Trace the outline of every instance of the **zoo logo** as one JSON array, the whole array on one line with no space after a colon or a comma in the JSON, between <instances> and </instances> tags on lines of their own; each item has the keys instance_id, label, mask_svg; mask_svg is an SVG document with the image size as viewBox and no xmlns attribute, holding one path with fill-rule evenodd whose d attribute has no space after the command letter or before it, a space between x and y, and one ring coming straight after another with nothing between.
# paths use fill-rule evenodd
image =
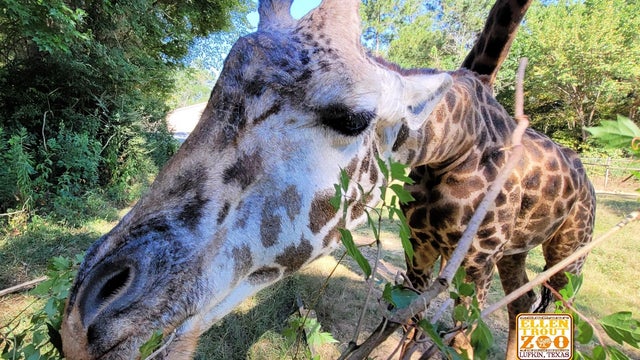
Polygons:
<instances>
[{"instance_id":1,"label":"zoo logo","mask_svg":"<svg viewBox=\"0 0 640 360\"><path fill-rule=\"evenodd\" d=\"M570 360L573 356L573 317L569 314L519 314L516 319L517 347L518 349L517 358L521 360L556 359L563 359Z\"/></svg>"}]
</instances>

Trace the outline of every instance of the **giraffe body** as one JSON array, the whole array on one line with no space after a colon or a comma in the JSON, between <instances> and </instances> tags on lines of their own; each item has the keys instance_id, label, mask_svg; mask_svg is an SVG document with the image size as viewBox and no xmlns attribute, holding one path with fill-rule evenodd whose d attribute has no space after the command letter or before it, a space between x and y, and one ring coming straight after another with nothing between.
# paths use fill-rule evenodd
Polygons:
<instances>
[{"instance_id":1,"label":"giraffe body","mask_svg":"<svg viewBox=\"0 0 640 360\"><path fill-rule=\"evenodd\" d=\"M424 290L428 286L433 267L438 258L448 259L487 190L506 161L506 155L516 123L491 95L491 90L482 78L462 69L452 73L454 84L434 111L419 134L406 134L406 144L398 144L396 153L415 164L410 175L416 184L406 186L416 200L403 206L411 231L415 257L407 261L409 279L417 290ZM467 272L467 281L475 283L478 302L484 304L495 266L497 267L505 293L509 293L528 282L525 264L527 253L536 246L542 245L547 267L551 267L592 240L595 206L595 192L576 153L556 144L547 137L529 128L522 139L524 154L484 219L463 264ZM510 351L508 358L515 358L515 317L518 313L544 311L550 300L550 293L544 290L541 303L536 303L535 293L531 291L509 305ZM566 276L562 272L551 278L550 285L557 290L566 285ZM584 257L564 270L578 274L584 262ZM413 149L421 149L421 153L415 153ZM419 143L411 143L413 138Z\"/></svg>"}]
</instances>

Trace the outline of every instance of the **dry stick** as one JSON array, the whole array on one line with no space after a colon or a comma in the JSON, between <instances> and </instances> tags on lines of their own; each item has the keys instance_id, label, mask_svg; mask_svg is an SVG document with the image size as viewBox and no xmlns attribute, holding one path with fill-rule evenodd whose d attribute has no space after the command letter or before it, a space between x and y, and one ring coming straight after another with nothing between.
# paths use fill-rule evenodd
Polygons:
<instances>
[{"instance_id":1,"label":"dry stick","mask_svg":"<svg viewBox=\"0 0 640 360\"><path fill-rule=\"evenodd\" d=\"M483 319L490 314L501 308L537 286L548 280L553 275L557 273L581 257L586 255L596 246L605 240L613 234L629 223L635 220L640 220L640 209L629 214L621 221L606 233L602 235L597 239L578 250L549 269L541 273L532 280L482 311L481 315Z\"/></svg>"},{"instance_id":2,"label":"dry stick","mask_svg":"<svg viewBox=\"0 0 640 360\"><path fill-rule=\"evenodd\" d=\"M47 276L43 276L38 278L25 282L3 290L0 290L0 297L10 294L18 292L32 287L43 281L47 280L48 278Z\"/></svg>"},{"instance_id":3,"label":"dry stick","mask_svg":"<svg viewBox=\"0 0 640 360\"><path fill-rule=\"evenodd\" d=\"M451 257L437 279L419 296L410 303L408 307L397 312L389 319L387 324L382 324L357 348L345 357L351 359L364 359L380 344L403 323L408 319L414 317L427 308L427 305L441 293L447 290L457 270L461 265L471 245L480 225L484 219L489 208L494 202L512 171L521 159L523 154L522 137L528 126L529 122L523 111L523 94L522 85L527 59L522 58L518 70L516 80L516 102L515 117L518 123L512 135L512 143L508 160L490 187L487 193L476 210Z\"/></svg>"}]
</instances>

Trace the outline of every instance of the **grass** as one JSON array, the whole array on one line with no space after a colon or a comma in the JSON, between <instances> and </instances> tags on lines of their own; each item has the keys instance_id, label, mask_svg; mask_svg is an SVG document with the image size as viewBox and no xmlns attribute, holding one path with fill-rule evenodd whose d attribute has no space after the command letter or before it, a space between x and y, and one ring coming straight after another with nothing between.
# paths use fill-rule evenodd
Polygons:
<instances>
[{"instance_id":1,"label":"grass","mask_svg":"<svg viewBox=\"0 0 640 360\"><path fill-rule=\"evenodd\" d=\"M318 355L323 359L335 359L352 338L366 292L366 286L356 264L347 260L338 265L336 260L343 252L339 249L334 255L322 258L300 272L250 298L220 323L212 327L201 339L196 359L284 359L303 358L303 345L289 343L282 334L291 315L296 312L295 299L299 296L308 307L315 311L324 331L330 332L339 343L322 345ZM80 227L70 227L37 217L29 225L16 230L6 230L0 237L0 289L43 275L50 257L61 255L70 257L85 250L89 244L114 225L115 216L110 212L86 222ZM578 309L592 318L598 318L617 311L631 310L638 319L640 311L640 249L637 245L637 235L640 231L640 222L634 222L618 232L615 236L593 251L584 268L585 281L576 301ZM638 208L639 202L601 197L598 201L596 221L596 236L605 232L618 222L627 213ZM393 235L394 226L384 228L383 272L380 277L391 281L396 273L404 268L404 258L399 242ZM35 300L29 294L15 294L0 298L0 326L4 325ZM491 359L501 359L506 340L506 311L499 311L488 320L496 341L491 353ZM383 307L374 301L368 305L361 341L379 322ZM528 267L531 278L540 271L545 263L538 250L530 252ZM373 356L384 358L393 351L400 337L397 333L394 338L383 345ZM492 303L503 295L497 280L493 284L488 302ZM362 243L369 242L367 233L361 230L356 232L356 240ZM640 352L625 346L624 351L632 358L640 358ZM337 266L332 278L325 287L325 278ZM372 257L374 248L364 248L365 256Z\"/></svg>"}]
</instances>

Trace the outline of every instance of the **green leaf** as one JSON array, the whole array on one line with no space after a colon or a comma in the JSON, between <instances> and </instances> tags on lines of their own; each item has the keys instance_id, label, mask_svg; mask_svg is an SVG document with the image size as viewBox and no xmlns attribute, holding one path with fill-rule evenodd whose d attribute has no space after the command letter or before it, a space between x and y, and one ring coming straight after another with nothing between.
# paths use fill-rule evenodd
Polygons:
<instances>
[{"instance_id":1,"label":"green leaf","mask_svg":"<svg viewBox=\"0 0 640 360\"><path fill-rule=\"evenodd\" d=\"M408 166L404 164L399 162L391 161L390 165L391 171L391 179L400 181L405 183L412 184L415 182L408 175Z\"/></svg>"},{"instance_id":2,"label":"green leaf","mask_svg":"<svg viewBox=\"0 0 640 360\"><path fill-rule=\"evenodd\" d=\"M339 209L342 203L342 191L339 185L338 184L334 184L335 192L334 196L329 200L330 203L335 210Z\"/></svg>"},{"instance_id":3,"label":"green leaf","mask_svg":"<svg viewBox=\"0 0 640 360\"><path fill-rule=\"evenodd\" d=\"M632 318L632 313L628 311L621 311L599 319L599 322L605 331L611 339L622 345L626 343L638 349L640 345L640 321Z\"/></svg>"},{"instance_id":4,"label":"green leaf","mask_svg":"<svg viewBox=\"0 0 640 360\"><path fill-rule=\"evenodd\" d=\"M389 187L397 196L401 204L406 204L415 200L415 199L408 190L405 189L403 185L399 184L395 183L397 184L391 184Z\"/></svg>"},{"instance_id":5,"label":"green leaf","mask_svg":"<svg viewBox=\"0 0 640 360\"><path fill-rule=\"evenodd\" d=\"M376 156L376 160L379 168L383 175L384 179L389 179L389 175L390 175L388 166L387 165L386 161L382 159L378 156Z\"/></svg>"},{"instance_id":6,"label":"green leaf","mask_svg":"<svg viewBox=\"0 0 640 360\"><path fill-rule=\"evenodd\" d=\"M568 282L559 292L563 297L567 301L572 299L578 292L582 284L583 280L583 275L576 275L565 271L565 275L567 276Z\"/></svg>"},{"instance_id":7,"label":"green leaf","mask_svg":"<svg viewBox=\"0 0 640 360\"><path fill-rule=\"evenodd\" d=\"M418 325L432 340L437 347L441 350L446 347L442 339L436 330L433 324L424 319L421 319L418 323Z\"/></svg>"},{"instance_id":8,"label":"green leaf","mask_svg":"<svg viewBox=\"0 0 640 360\"><path fill-rule=\"evenodd\" d=\"M459 304L454 307L453 313L453 317L455 321L465 322L467 321L469 316L469 312L467 308L464 304Z\"/></svg>"},{"instance_id":9,"label":"green leaf","mask_svg":"<svg viewBox=\"0 0 640 360\"><path fill-rule=\"evenodd\" d=\"M397 309L403 309L409 306L413 300L419 296L418 294L411 290L406 288L401 285L392 285L388 283L385 286L383 293L383 298Z\"/></svg>"},{"instance_id":10,"label":"green leaf","mask_svg":"<svg viewBox=\"0 0 640 360\"><path fill-rule=\"evenodd\" d=\"M594 360L606 360L606 353L604 348L600 345L593 347L593 349L591 359Z\"/></svg>"},{"instance_id":11,"label":"green leaf","mask_svg":"<svg viewBox=\"0 0 640 360\"><path fill-rule=\"evenodd\" d=\"M149 356L162 344L163 336L162 331L156 330L151 336L145 343L141 345L139 349L140 353L140 359L145 359Z\"/></svg>"},{"instance_id":12,"label":"green leaf","mask_svg":"<svg viewBox=\"0 0 640 360\"><path fill-rule=\"evenodd\" d=\"M594 127L588 127L584 129L588 131L601 143L609 148L627 148L631 147L632 140L637 137L640 137L640 128L630 119L619 114L616 121L604 120L602 121L600 126Z\"/></svg>"},{"instance_id":13,"label":"green leaf","mask_svg":"<svg viewBox=\"0 0 640 360\"><path fill-rule=\"evenodd\" d=\"M477 325L475 329L471 335L471 343L475 351L474 358L486 359L487 357L488 351L494 341L491 331L485 322L479 319Z\"/></svg>"},{"instance_id":14,"label":"green leaf","mask_svg":"<svg viewBox=\"0 0 640 360\"><path fill-rule=\"evenodd\" d=\"M591 325L587 322L582 320L578 317L574 317L575 319L575 325L576 331L575 340L582 344L588 344L593 339L594 331Z\"/></svg>"},{"instance_id":15,"label":"green leaf","mask_svg":"<svg viewBox=\"0 0 640 360\"><path fill-rule=\"evenodd\" d=\"M347 254L353 258L358 264L363 271L365 275L365 279L368 279L371 275L372 271L370 265L366 259L362 254L359 249L354 243L352 235L350 231L342 228L338 228L341 235L341 239L343 244L347 250Z\"/></svg>"},{"instance_id":16,"label":"green leaf","mask_svg":"<svg viewBox=\"0 0 640 360\"><path fill-rule=\"evenodd\" d=\"M609 356L610 360L629 360L629 357L616 348L612 346L607 346L606 351Z\"/></svg>"},{"instance_id":17,"label":"green leaf","mask_svg":"<svg viewBox=\"0 0 640 360\"><path fill-rule=\"evenodd\" d=\"M380 235L379 231L378 226L375 219L372 217L369 211L366 211L367 218L367 222L369 227L372 231L374 236L374 239L380 239Z\"/></svg>"},{"instance_id":18,"label":"green leaf","mask_svg":"<svg viewBox=\"0 0 640 360\"><path fill-rule=\"evenodd\" d=\"M340 174L340 185L344 192L345 190L345 193L348 189L350 181L350 178L345 169L341 169Z\"/></svg>"}]
</instances>

